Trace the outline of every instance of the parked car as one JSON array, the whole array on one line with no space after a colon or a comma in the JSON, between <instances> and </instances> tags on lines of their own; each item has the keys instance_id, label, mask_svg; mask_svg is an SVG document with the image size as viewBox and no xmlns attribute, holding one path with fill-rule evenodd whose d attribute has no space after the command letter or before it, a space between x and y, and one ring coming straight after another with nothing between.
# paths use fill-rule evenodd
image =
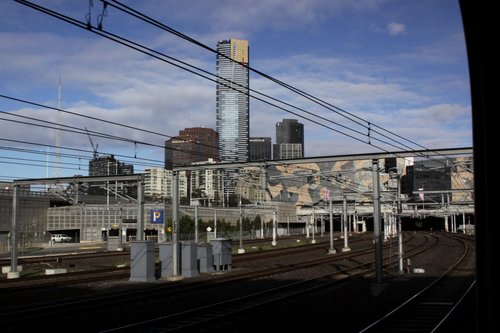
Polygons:
<instances>
[{"instance_id":1,"label":"parked car","mask_svg":"<svg viewBox=\"0 0 500 333\"><path fill-rule=\"evenodd\" d=\"M54 242L60 243L65 242L70 242L72 238L72 237L69 236L65 234L55 234L51 236L51 241Z\"/></svg>"}]
</instances>

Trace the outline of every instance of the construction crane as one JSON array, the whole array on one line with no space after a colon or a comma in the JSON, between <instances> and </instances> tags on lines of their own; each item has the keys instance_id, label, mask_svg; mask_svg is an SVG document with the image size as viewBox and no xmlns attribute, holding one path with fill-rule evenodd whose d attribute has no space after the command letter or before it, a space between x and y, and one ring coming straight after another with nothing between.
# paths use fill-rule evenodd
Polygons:
<instances>
[{"instance_id":1,"label":"construction crane","mask_svg":"<svg viewBox=\"0 0 500 333\"><path fill-rule=\"evenodd\" d=\"M93 151L93 156L95 160L98 156L97 147L98 149L98 144L94 144L89 133L88 129L85 126L85 130L87 131L87 134L89 138Z\"/></svg>"}]
</instances>

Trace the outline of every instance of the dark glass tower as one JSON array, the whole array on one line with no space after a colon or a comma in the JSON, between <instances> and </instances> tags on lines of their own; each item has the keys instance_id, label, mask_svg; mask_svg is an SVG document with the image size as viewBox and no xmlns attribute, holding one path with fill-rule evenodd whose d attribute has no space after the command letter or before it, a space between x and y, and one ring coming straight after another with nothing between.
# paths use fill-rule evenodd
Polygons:
<instances>
[{"instance_id":1,"label":"dark glass tower","mask_svg":"<svg viewBox=\"0 0 500 333\"><path fill-rule=\"evenodd\" d=\"M250 147L249 153L250 155L250 161L260 161L271 160L272 156L271 151L271 137L251 137L249 141Z\"/></svg>"},{"instance_id":2,"label":"dark glass tower","mask_svg":"<svg viewBox=\"0 0 500 333\"><path fill-rule=\"evenodd\" d=\"M304 157L304 126L295 119L283 119L283 121L276 124L276 143L273 147L273 153L274 159L300 158Z\"/></svg>"}]
</instances>

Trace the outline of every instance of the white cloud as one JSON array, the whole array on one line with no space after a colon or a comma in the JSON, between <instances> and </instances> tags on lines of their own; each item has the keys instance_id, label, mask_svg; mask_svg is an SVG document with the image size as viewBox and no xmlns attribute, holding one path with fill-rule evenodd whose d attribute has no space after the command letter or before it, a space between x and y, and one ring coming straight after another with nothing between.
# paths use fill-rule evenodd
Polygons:
<instances>
[{"instance_id":1,"label":"white cloud","mask_svg":"<svg viewBox=\"0 0 500 333\"><path fill-rule=\"evenodd\" d=\"M425 108L413 109L406 109L398 112L402 118L406 118L406 120L414 126L424 127L453 125L455 126L470 123L471 119L471 110L469 106L466 106L454 104L439 104L437 105L433 105Z\"/></svg>"},{"instance_id":2,"label":"white cloud","mask_svg":"<svg viewBox=\"0 0 500 333\"><path fill-rule=\"evenodd\" d=\"M395 22L390 22L392 23L387 24L386 29L388 34L392 36L400 35L405 33L406 32L406 28L404 24Z\"/></svg>"},{"instance_id":3,"label":"white cloud","mask_svg":"<svg viewBox=\"0 0 500 333\"><path fill-rule=\"evenodd\" d=\"M70 110L170 135L177 135L178 131L186 127L204 126L215 128L215 84L166 64L101 40L95 40L81 48L71 47L66 57L50 57L29 67L41 76L49 76L51 69L41 64L57 63L68 71L63 74L63 84L93 97L80 104L69 103ZM442 123L460 110L460 105L442 105L425 108L413 109L404 106L423 104L429 98L413 85L405 86L410 80L401 80L401 85L393 76L390 84L379 79L385 74L394 74L391 67L371 60L317 57L304 54L292 58L287 63L272 60L260 64L266 73L278 73L280 79L374 123L389 128L399 128L401 123L407 122L416 126ZM284 118L297 118L306 125L306 138L312 142L334 135L343 138L332 131L294 115L279 110L274 107L251 99L251 136L269 136L274 140L276 122ZM261 78L253 78L251 88L298 106L312 113L352 127L352 123L328 111ZM149 136L140 132L114 128L101 124L67 120L77 126L131 138L138 141L149 140L161 145L163 138ZM306 151L315 155L321 154L319 149L324 147L326 155L355 148L364 151L370 147L352 141L335 147L314 142ZM348 133L345 129L289 107L285 108ZM193 59L200 67L213 68L213 59ZM63 135L63 141L70 145L71 136ZM56 44L68 42L61 38ZM47 38L41 38L39 43L45 42ZM77 45L82 45L82 41L75 41ZM461 112L466 112L467 108L463 106ZM442 135L438 129L435 135Z\"/></svg>"},{"instance_id":4,"label":"white cloud","mask_svg":"<svg viewBox=\"0 0 500 333\"><path fill-rule=\"evenodd\" d=\"M304 27L316 25L331 17L354 11L375 10L381 6L387 0L360 0L356 1L346 0L296 0L292 3L287 0L243 1L224 1L222 4L220 0L191 1L186 11L186 4L180 4L174 1L161 7L170 9L161 11L156 3L151 3L151 7L145 12L154 13L154 17L166 18L170 21L174 20L178 22L204 22L204 28L214 31L229 30L252 32L273 29L285 31L303 29ZM177 13L173 18L172 13Z\"/></svg>"}]
</instances>

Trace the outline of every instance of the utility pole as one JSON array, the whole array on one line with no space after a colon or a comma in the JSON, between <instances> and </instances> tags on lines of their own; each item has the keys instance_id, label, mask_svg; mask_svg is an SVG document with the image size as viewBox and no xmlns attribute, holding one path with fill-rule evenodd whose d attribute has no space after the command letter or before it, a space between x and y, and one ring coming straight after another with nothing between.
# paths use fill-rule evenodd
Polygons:
<instances>
[{"instance_id":1,"label":"utility pole","mask_svg":"<svg viewBox=\"0 0 500 333\"><path fill-rule=\"evenodd\" d=\"M315 212L314 207L313 207L311 219L312 235L312 239L311 243L314 244L316 243L315 236L316 220L315 216Z\"/></svg>"},{"instance_id":2,"label":"utility pole","mask_svg":"<svg viewBox=\"0 0 500 333\"><path fill-rule=\"evenodd\" d=\"M18 268L17 245L17 224L19 209L19 185L14 182L13 191L12 207L11 228L10 234L11 254L11 263L10 270L7 275L7 278L9 279L20 278L20 272L16 269Z\"/></svg>"},{"instance_id":3,"label":"utility pole","mask_svg":"<svg viewBox=\"0 0 500 333\"><path fill-rule=\"evenodd\" d=\"M195 228L195 243L197 243L199 242L198 227L198 206L196 205L194 209Z\"/></svg>"},{"instance_id":4,"label":"utility pole","mask_svg":"<svg viewBox=\"0 0 500 333\"><path fill-rule=\"evenodd\" d=\"M217 238L217 215L216 208L214 208L214 238Z\"/></svg>"},{"instance_id":5,"label":"utility pole","mask_svg":"<svg viewBox=\"0 0 500 333\"><path fill-rule=\"evenodd\" d=\"M140 241L144 240L144 191L143 181L145 181L141 178L137 183L138 189L137 188L138 193L137 202L137 234L136 238L139 242Z\"/></svg>"},{"instance_id":6,"label":"utility pole","mask_svg":"<svg viewBox=\"0 0 500 333\"><path fill-rule=\"evenodd\" d=\"M243 226L242 228L243 220L243 216L242 205L241 196L240 194L239 209L240 218L239 216L240 229L239 232L240 233L239 238L240 236L238 253L239 254L245 253L245 249L243 247L242 237L243 231Z\"/></svg>"},{"instance_id":7,"label":"utility pole","mask_svg":"<svg viewBox=\"0 0 500 333\"><path fill-rule=\"evenodd\" d=\"M400 273L403 273L403 242L401 216L402 212L401 199L401 175L398 169L397 178L397 216L398 222L397 220L398 226L398 242L399 270Z\"/></svg>"},{"instance_id":8,"label":"utility pole","mask_svg":"<svg viewBox=\"0 0 500 333\"><path fill-rule=\"evenodd\" d=\"M379 167L379 163L378 159L372 159L372 167L373 189L373 208L374 213L373 217L374 223L374 234L375 248L376 270L376 279L377 283L381 283L383 279L382 254L382 246L380 216L380 190Z\"/></svg>"},{"instance_id":9,"label":"utility pole","mask_svg":"<svg viewBox=\"0 0 500 333\"><path fill-rule=\"evenodd\" d=\"M331 254L335 254L336 252L335 248L334 248L333 229L333 208L332 197L329 193L328 198L329 196L329 209L330 227L330 248L328 253Z\"/></svg>"},{"instance_id":10,"label":"utility pole","mask_svg":"<svg viewBox=\"0 0 500 333\"><path fill-rule=\"evenodd\" d=\"M277 245L276 238L276 217L277 213L276 210L273 210L273 235L272 233L273 238L272 242L272 246L276 246Z\"/></svg>"},{"instance_id":11,"label":"utility pole","mask_svg":"<svg viewBox=\"0 0 500 333\"><path fill-rule=\"evenodd\" d=\"M342 252L346 252L351 251L350 247L348 245L348 225L347 204L347 200L345 196L343 196L343 219L342 223L344 226L344 247L342 248Z\"/></svg>"},{"instance_id":12,"label":"utility pole","mask_svg":"<svg viewBox=\"0 0 500 333\"><path fill-rule=\"evenodd\" d=\"M180 202L179 197L179 182L178 171L173 171L172 176L172 223L173 227L172 234L172 247L173 245L172 253L173 273L174 277L179 275L179 268L180 264L179 255L179 238L178 240L179 232L179 206Z\"/></svg>"}]
</instances>

